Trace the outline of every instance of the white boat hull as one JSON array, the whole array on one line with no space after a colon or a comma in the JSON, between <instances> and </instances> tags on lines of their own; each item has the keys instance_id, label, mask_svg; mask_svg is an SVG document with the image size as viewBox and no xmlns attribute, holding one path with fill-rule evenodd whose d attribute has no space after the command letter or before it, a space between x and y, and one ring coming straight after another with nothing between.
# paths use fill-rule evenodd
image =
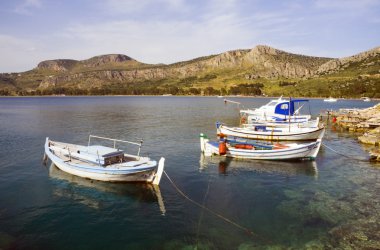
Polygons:
<instances>
[{"instance_id":1,"label":"white boat hull","mask_svg":"<svg viewBox=\"0 0 380 250\"><path fill-rule=\"evenodd\" d=\"M281 149L263 150L243 149L239 149L229 146L227 148L226 154L223 156L227 157L247 159L268 160L284 160L307 159L311 160L315 159L319 151L321 144L321 139L318 139L317 141L305 144L291 146L288 148ZM209 142L209 140L201 136L201 151L206 155L204 156L220 155L219 150L218 143L213 142Z\"/></svg>"},{"instance_id":2,"label":"white boat hull","mask_svg":"<svg viewBox=\"0 0 380 250\"><path fill-rule=\"evenodd\" d=\"M325 127L319 128L320 127L314 128L295 128L291 127L290 130L287 128L276 128L272 127L267 131L257 131L253 128L249 128L229 127L223 125L219 125L217 133L232 137L237 137L256 140L281 141L292 141L313 140L322 139L325 131Z\"/></svg>"},{"instance_id":3,"label":"white boat hull","mask_svg":"<svg viewBox=\"0 0 380 250\"><path fill-rule=\"evenodd\" d=\"M249 122L245 124L242 124L243 127L248 128L256 126L264 126L271 127L284 128L288 128L289 126L296 129L299 128L315 128L319 126L319 118L318 118L314 120L310 120L303 122L271 122L260 120L262 121Z\"/></svg>"},{"instance_id":4,"label":"white boat hull","mask_svg":"<svg viewBox=\"0 0 380 250\"><path fill-rule=\"evenodd\" d=\"M144 164L143 163L138 166L130 167L120 167L116 168L114 167L110 168L101 166L90 166L83 163L75 163L75 161L67 160L63 159L54 153L54 151L50 147L50 142L47 137L45 145L45 154L52 162L56 166L61 170L70 174L81 177L95 180L113 182L145 182L152 183L158 185L163 172L164 164L165 159L162 157L159 162L158 167L156 161L149 161Z\"/></svg>"}]
</instances>

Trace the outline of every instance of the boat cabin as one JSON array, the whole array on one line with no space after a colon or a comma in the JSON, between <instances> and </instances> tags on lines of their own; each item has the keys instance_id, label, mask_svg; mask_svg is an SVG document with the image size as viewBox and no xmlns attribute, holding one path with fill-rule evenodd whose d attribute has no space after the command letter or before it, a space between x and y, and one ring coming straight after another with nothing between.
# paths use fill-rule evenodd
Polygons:
<instances>
[{"instance_id":1,"label":"boat cabin","mask_svg":"<svg viewBox=\"0 0 380 250\"><path fill-rule=\"evenodd\" d=\"M92 145L87 147L87 150L83 151L80 151L76 152L75 156L84 160L92 162L99 164L103 166L106 166L118 163L122 163L126 161L124 154L124 151L117 149L103 146L99 145Z\"/></svg>"}]
</instances>

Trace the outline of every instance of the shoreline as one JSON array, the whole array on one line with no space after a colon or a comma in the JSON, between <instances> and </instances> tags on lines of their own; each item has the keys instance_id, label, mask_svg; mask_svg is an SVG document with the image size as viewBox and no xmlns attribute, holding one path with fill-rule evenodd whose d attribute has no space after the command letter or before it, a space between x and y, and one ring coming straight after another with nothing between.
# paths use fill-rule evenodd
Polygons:
<instances>
[{"instance_id":1,"label":"shoreline","mask_svg":"<svg viewBox=\"0 0 380 250\"><path fill-rule=\"evenodd\" d=\"M168 96L160 95L63 95L65 96L58 95L27 95L25 96L0 96L0 98L42 98L55 97L59 98L72 97L123 97L205 97L210 98L208 97L213 97L217 98L219 96L215 95L172 95ZM223 96L219 99L226 98L253 98L264 99L273 98L277 99L281 97L279 96ZM296 99L294 98L301 99L325 99L328 97L291 97L291 98ZM337 98L338 101L347 100L363 100L360 98ZM370 102L375 101L380 101L380 98L371 98ZM288 97L286 97L282 96L284 98L290 98Z\"/></svg>"}]
</instances>

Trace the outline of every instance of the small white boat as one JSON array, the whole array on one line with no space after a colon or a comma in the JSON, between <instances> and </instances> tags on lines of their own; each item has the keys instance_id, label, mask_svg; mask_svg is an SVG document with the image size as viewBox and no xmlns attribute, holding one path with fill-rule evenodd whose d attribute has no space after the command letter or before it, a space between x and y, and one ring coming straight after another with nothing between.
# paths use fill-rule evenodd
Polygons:
<instances>
[{"instance_id":1,"label":"small white boat","mask_svg":"<svg viewBox=\"0 0 380 250\"><path fill-rule=\"evenodd\" d=\"M117 182L145 182L159 185L160 180L163 172L165 159L162 156L157 166L157 162L147 157L141 157L140 152L142 141L138 143L90 135L88 145L84 146L53 141L46 137L45 148L45 160L50 159L58 168L67 173L85 178L102 181ZM126 154L121 150L116 148L116 142L133 144L139 146L137 155ZM110 147L99 145L90 145L91 138L95 138L99 139L108 140L113 142L114 147Z\"/></svg>"},{"instance_id":2,"label":"small white boat","mask_svg":"<svg viewBox=\"0 0 380 250\"><path fill-rule=\"evenodd\" d=\"M201 150L205 156L217 155L235 158L267 160L283 160L306 159L314 160L316 157L320 149L322 138L315 141L304 144L290 143L292 144L277 144L271 145L267 144L247 143L241 142L234 140L226 140L219 142L210 142L206 135L200 133L200 142Z\"/></svg>"},{"instance_id":3,"label":"small white boat","mask_svg":"<svg viewBox=\"0 0 380 250\"><path fill-rule=\"evenodd\" d=\"M328 97L330 98L324 99L324 102L337 102L337 99L332 97Z\"/></svg>"},{"instance_id":4,"label":"small white boat","mask_svg":"<svg viewBox=\"0 0 380 250\"><path fill-rule=\"evenodd\" d=\"M319 127L295 127L291 126L285 127L269 127L265 125L246 127L230 127L217 123L217 134L221 134L226 136L242 138L257 140L280 141L290 141L311 140L322 139L325 131L325 129L323 126Z\"/></svg>"},{"instance_id":5,"label":"small white boat","mask_svg":"<svg viewBox=\"0 0 380 250\"><path fill-rule=\"evenodd\" d=\"M362 97L361 99L365 102L369 102L372 100L368 97Z\"/></svg>"}]
</instances>

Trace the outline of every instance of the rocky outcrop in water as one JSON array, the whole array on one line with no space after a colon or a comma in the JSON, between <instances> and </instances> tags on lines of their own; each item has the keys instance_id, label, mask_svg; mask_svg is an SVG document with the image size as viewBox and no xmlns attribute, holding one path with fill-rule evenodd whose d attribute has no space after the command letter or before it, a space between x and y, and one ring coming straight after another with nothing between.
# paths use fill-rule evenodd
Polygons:
<instances>
[{"instance_id":1,"label":"rocky outcrop in water","mask_svg":"<svg viewBox=\"0 0 380 250\"><path fill-rule=\"evenodd\" d=\"M343 128L353 132L360 132L365 133L358 137L359 142L366 144L370 144L376 146L380 146L380 103L374 106L366 109L362 109L342 110L339 112L333 114L333 118L337 125ZM371 159L374 160L380 161L380 150L377 148L373 148L370 152Z\"/></svg>"}]
</instances>

